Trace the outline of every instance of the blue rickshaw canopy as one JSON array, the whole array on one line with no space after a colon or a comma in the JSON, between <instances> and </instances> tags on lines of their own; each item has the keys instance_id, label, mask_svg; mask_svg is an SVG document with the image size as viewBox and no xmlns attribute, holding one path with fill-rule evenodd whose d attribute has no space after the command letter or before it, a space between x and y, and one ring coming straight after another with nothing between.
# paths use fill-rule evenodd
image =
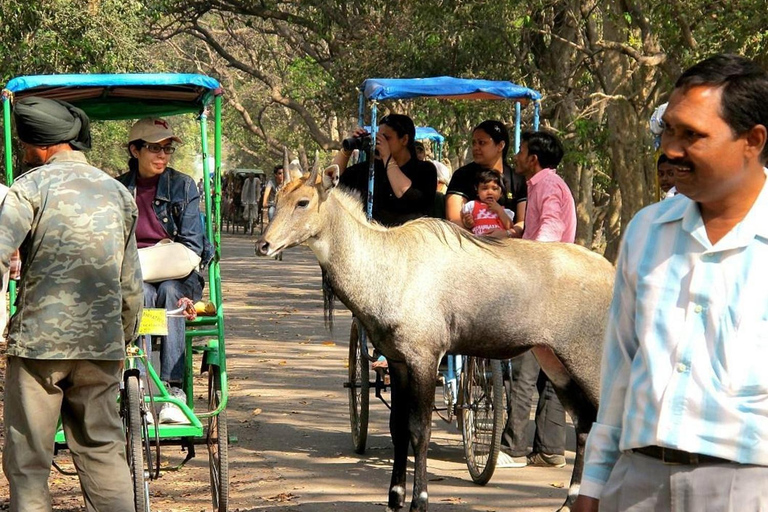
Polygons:
<instances>
[{"instance_id":1,"label":"blue rickshaw canopy","mask_svg":"<svg viewBox=\"0 0 768 512\"><path fill-rule=\"evenodd\" d=\"M415 126L415 140L428 140L440 143L444 143L445 137L438 132L433 127ZM362 127L370 133L373 132L370 125Z\"/></svg>"},{"instance_id":2,"label":"blue rickshaw canopy","mask_svg":"<svg viewBox=\"0 0 768 512\"><path fill-rule=\"evenodd\" d=\"M417 126L415 132L415 140L428 140L442 144L445 140L445 137L438 132L432 127L425 127Z\"/></svg>"},{"instance_id":3,"label":"blue rickshaw canopy","mask_svg":"<svg viewBox=\"0 0 768 512\"><path fill-rule=\"evenodd\" d=\"M490 99L501 100L506 99L524 102L540 100L541 96L539 92L507 81L497 81L477 79L467 79L442 76L443 77L390 79L378 78L366 79L359 88L367 100L407 99L421 97L434 97L446 99Z\"/></svg>"},{"instance_id":4,"label":"blue rickshaw canopy","mask_svg":"<svg viewBox=\"0 0 768 512\"><path fill-rule=\"evenodd\" d=\"M141 74L69 74L26 76L17 77L10 80L4 89L5 94L11 94L16 98L38 96L66 101L80 107L93 119L131 119L140 116L164 116L201 111L216 96L221 95L223 91L218 81L205 75L173 73L145 73Z\"/></svg>"}]
</instances>

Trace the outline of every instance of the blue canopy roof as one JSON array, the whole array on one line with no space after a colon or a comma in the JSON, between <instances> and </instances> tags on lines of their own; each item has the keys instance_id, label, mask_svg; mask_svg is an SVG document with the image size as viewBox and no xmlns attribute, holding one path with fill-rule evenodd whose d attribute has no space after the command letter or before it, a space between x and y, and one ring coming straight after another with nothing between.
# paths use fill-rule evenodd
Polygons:
<instances>
[{"instance_id":1,"label":"blue canopy roof","mask_svg":"<svg viewBox=\"0 0 768 512\"><path fill-rule=\"evenodd\" d=\"M147 116L160 116L199 111L209 103L216 96L222 94L222 89L218 81L208 76L197 74L157 73L147 74L70 74L25 76L14 78L4 88L18 98L34 95L67 101L83 109L93 119L128 119Z\"/></svg>"},{"instance_id":2,"label":"blue canopy roof","mask_svg":"<svg viewBox=\"0 0 768 512\"><path fill-rule=\"evenodd\" d=\"M443 143L445 139L444 136L437 132L434 128L417 126L416 128L415 139L418 140L428 140L436 142Z\"/></svg>"},{"instance_id":3,"label":"blue canopy roof","mask_svg":"<svg viewBox=\"0 0 768 512\"><path fill-rule=\"evenodd\" d=\"M364 81L360 89L368 100L404 99L422 97L432 97L456 99L509 99L524 102L541 99L541 95L537 91L506 81L497 81L474 79L466 79L443 76L444 77L392 79L372 78Z\"/></svg>"},{"instance_id":4,"label":"blue canopy roof","mask_svg":"<svg viewBox=\"0 0 768 512\"><path fill-rule=\"evenodd\" d=\"M415 126L415 140L428 140L436 142L443 143L445 140L444 136L442 135L433 128L429 127ZM363 128L370 133L372 130L370 125L363 126Z\"/></svg>"}]
</instances>

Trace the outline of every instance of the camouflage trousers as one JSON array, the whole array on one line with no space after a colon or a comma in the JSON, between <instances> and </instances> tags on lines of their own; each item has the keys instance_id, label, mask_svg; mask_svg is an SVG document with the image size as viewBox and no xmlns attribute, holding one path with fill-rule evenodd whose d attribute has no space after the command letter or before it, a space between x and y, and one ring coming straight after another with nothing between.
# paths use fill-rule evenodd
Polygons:
<instances>
[{"instance_id":1,"label":"camouflage trousers","mask_svg":"<svg viewBox=\"0 0 768 512\"><path fill-rule=\"evenodd\" d=\"M88 511L134 512L132 482L125 454L125 439L116 401L122 372L123 361L71 360L39 360L15 357L8 357L4 403L5 443L3 454L3 469L10 485L10 512L52 511L48 482L53 456L54 439L60 414L70 451L77 471Z\"/></svg>"}]
</instances>

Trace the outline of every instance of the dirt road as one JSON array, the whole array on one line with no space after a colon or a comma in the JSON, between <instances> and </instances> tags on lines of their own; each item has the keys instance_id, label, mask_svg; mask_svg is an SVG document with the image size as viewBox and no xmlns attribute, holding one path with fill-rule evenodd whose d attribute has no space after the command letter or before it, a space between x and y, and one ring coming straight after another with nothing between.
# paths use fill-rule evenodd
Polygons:
<instances>
[{"instance_id":1,"label":"dirt road","mask_svg":"<svg viewBox=\"0 0 768 512\"><path fill-rule=\"evenodd\" d=\"M350 435L347 392L342 386L347 370L347 341L351 316L342 306L337 309L336 329L332 336L323 327L319 267L307 248L290 249L281 261L253 257L253 238L231 234L224 238L223 270L228 369L230 380L229 430L236 440L230 447L230 510L298 512L369 512L385 510L392 454L388 431L388 410L372 398L368 450L363 456L353 453ZM565 497L574 455L569 451L567 468L498 469L488 485L481 487L472 483L464 463L461 437L455 427L434 416L429 463L431 512L508 511L550 512L556 509ZM151 483L153 511L187 511L210 510L207 456L204 445L199 447L196 458L179 471L165 471L160 480ZM81 511L81 501L76 477L53 473L50 479L55 511ZM167 468L180 463L184 455L176 447L166 447L163 452ZM7 507L7 482L0 479L0 511ZM64 468L73 468L65 453L56 459Z\"/></svg>"}]
</instances>

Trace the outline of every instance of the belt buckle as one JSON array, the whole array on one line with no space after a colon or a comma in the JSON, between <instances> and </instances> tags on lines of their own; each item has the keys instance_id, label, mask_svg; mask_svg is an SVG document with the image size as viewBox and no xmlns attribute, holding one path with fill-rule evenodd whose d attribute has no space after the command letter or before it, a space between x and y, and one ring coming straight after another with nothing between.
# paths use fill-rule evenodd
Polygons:
<instances>
[{"instance_id":1,"label":"belt buckle","mask_svg":"<svg viewBox=\"0 0 768 512\"><path fill-rule=\"evenodd\" d=\"M677 452L681 455L684 453L688 456L687 460L683 461L678 456L678 460L670 460L673 458L672 455L678 450L668 450L667 448L661 447L661 459L664 464L669 465L699 465L699 459L698 454L692 453L683 452ZM667 454L669 453L671 457L668 461Z\"/></svg>"}]
</instances>

